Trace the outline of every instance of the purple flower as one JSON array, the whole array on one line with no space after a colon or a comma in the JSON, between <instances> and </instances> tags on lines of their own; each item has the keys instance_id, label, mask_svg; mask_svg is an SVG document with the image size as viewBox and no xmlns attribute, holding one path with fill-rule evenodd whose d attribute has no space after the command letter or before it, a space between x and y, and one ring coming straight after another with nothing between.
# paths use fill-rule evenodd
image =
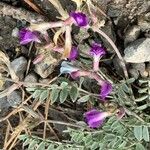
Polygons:
<instances>
[{"instance_id":1,"label":"purple flower","mask_svg":"<svg viewBox=\"0 0 150 150\"><path fill-rule=\"evenodd\" d=\"M34 32L31 31L27 29L21 29L19 33L20 43L22 45L28 44L29 43L33 41L33 42L37 42L40 43L40 41L38 37L38 33L34 31Z\"/></svg>"},{"instance_id":2,"label":"purple flower","mask_svg":"<svg viewBox=\"0 0 150 150\"><path fill-rule=\"evenodd\" d=\"M93 109L89 111L84 114L85 117L88 125L90 126L88 127L95 128L100 127L103 123L106 117L110 115L109 114L108 112L102 112L95 109Z\"/></svg>"},{"instance_id":3,"label":"purple flower","mask_svg":"<svg viewBox=\"0 0 150 150\"><path fill-rule=\"evenodd\" d=\"M71 60L75 60L78 56L78 51L77 47L72 47L69 58L67 59Z\"/></svg>"},{"instance_id":4,"label":"purple flower","mask_svg":"<svg viewBox=\"0 0 150 150\"><path fill-rule=\"evenodd\" d=\"M88 25L88 18L87 17L84 13L80 12L73 12L69 15L74 19L74 22L77 26L84 27Z\"/></svg>"},{"instance_id":5,"label":"purple flower","mask_svg":"<svg viewBox=\"0 0 150 150\"><path fill-rule=\"evenodd\" d=\"M102 99L103 101L112 91L112 86L109 82L105 81L104 81L101 86L100 96Z\"/></svg>"},{"instance_id":6,"label":"purple flower","mask_svg":"<svg viewBox=\"0 0 150 150\"><path fill-rule=\"evenodd\" d=\"M90 50L90 55L93 56L93 69L94 71L98 71L99 69L99 62L101 57L106 54L105 50L102 46L101 44L93 43Z\"/></svg>"}]
</instances>

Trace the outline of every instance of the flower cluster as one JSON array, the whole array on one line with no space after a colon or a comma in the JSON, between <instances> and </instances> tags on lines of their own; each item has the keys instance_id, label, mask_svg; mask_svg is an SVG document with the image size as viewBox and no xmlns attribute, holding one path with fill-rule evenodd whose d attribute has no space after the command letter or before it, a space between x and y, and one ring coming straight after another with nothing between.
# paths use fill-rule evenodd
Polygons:
<instances>
[{"instance_id":1,"label":"flower cluster","mask_svg":"<svg viewBox=\"0 0 150 150\"><path fill-rule=\"evenodd\" d=\"M62 74L66 73L71 75L70 76L74 79L75 79L82 76L91 78L96 80L100 86L100 92L99 96L102 101L106 100L106 98L112 91L112 86L109 82L104 80L96 73L99 69L99 62L100 60L106 53L105 49L101 44L95 43L92 44L90 50L89 48L89 53L93 58L93 71L90 71L82 70L79 68L74 66L71 61L75 61L79 55L79 51L76 46L72 46L71 37L71 25L74 24L79 27L88 27L89 23L89 21L87 17L84 13L80 12L71 12L69 18L64 21L55 22L49 23L43 23L39 25L35 25L27 29L24 29L20 30L19 34L20 40L20 44L24 45L29 43L31 42L35 42L39 43L41 42L40 38L40 34L43 35L47 29L51 28L60 27L65 28L66 30L66 41L65 46L67 46L67 48L62 47L58 47L56 43L54 41L55 45L54 47L52 43L51 49L55 51L63 54L66 53L65 49L69 50L66 56L70 62L64 60L61 64L60 73ZM98 127L101 125L106 117L110 116L110 113L96 110L97 109L93 109L85 113L85 117L89 126L93 128ZM35 59L33 63L35 64L45 58L42 56L38 56L36 60Z\"/></svg>"}]
</instances>

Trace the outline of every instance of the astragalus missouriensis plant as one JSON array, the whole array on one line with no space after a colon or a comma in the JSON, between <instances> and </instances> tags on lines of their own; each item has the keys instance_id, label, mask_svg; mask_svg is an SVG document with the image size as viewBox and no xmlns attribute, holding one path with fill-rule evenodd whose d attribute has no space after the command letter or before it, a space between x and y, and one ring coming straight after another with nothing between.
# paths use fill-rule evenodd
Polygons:
<instances>
[{"instance_id":1,"label":"astragalus missouriensis plant","mask_svg":"<svg viewBox=\"0 0 150 150\"><path fill-rule=\"evenodd\" d=\"M132 87L136 88L134 79L129 79L125 63L118 49L111 39L100 28L97 16L91 10L94 6L90 0L73 0L77 5L76 11L70 12L65 11L58 0L49 0L58 11L61 17L59 17L59 21L53 22L44 22L36 24L32 24L28 27L21 29L19 34L20 40L20 44L24 45L35 42L44 47L47 47L48 50L61 55L59 62L60 65L59 72L49 83L36 83L29 87L26 82L21 82L17 80L16 84L20 83L20 86L26 86L26 92L31 94L29 103L31 103L31 108L25 107L28 103L23 102L18 108L21 112L22 108L27 113L26 116L21 123L17 126L15 131L12 131L12 136L4 148L12 148L14 144L13 139L17 141L17 137L23 141L23 148L30 150L41 150L45 149L50 150L117 150L143 150L149 147L149 131L150 121L148 106L149 108L149 90L150 86L149 81L143 81L144 86L146 86L146 90L142 91L142 98L137 97ZM102 42L92 41L86 54L90 63L81 62L81 49L78 48L79 43L75 41L72 35L73 26L79 27L79 33L82 28L88 31L92 31L93 34L96 33L105 38L111 45L119 59L125 76L119 80L115 78L107 71L103 71L101 64L104 61L103 58L108 58L109 53ZM49 119L48 112L51 107L60 107L60 111L63 107L67 107L69 105L73 112L78 107L82 107L82 119L80 120L69 118L69 122ZM64 125L68 128L64 132L64 134L69 135L66 140L60 139L51 125L55 125L56 124ZM40 55L33 61L33 65L40 62L45 58ZM49 37L48 30L54 28L57 30L53 37ZM83 4L86 5L89 11L89 15L85 14L81 9ZM42 128L42 136L34 132L39 126L40 132L42 124L44 124L44 128ZM58 42L59 36L63 34L64 36L64 44ZM55 136L51 138L47 132L49 129L53 134ZM78 106L75 108L72 108L73 107L72 103ZM45 46L43 46L43 38Z\"/></svg>"}]
</instances>

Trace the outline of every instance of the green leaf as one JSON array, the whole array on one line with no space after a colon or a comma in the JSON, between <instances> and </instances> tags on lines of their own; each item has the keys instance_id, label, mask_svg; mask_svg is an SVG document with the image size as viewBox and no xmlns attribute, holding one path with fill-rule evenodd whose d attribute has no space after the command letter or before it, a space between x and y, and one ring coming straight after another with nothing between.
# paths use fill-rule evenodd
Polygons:
<instances>
[{"instance_id":1,"label":"green leaf","mask_svg":"<svg viewBox=\"0 0 150 150\"><path fill-rule=\"evenodd\" d=\"M77 99L79 95L79 91L78 91L77 87L73 86L71 89L69 95L70 93L70 97L73 102L75 102Z\"/></svg>"},{"instance_id":2,"label":"green leaf","mask_svg":"<svg viewBox=\"0 0 150 150\"><path fill-rule=\"evenodd\" d=\"M38 98L42 92L42 90L36 90L32 95L33 98Z\"/></svg>"},{"instance_id":3,"label":"green leaf","mask_svg":"<svg viewBox=\"0 0 150 150\"><path fill-rule=\"evenodd\" d=\"M90 148L92 150L96 150L99 146L99 142L93 142L93 143Z\"/></svg>"},{"instance_id":4,"label":"green leaf","mask_svg":"<svg viewBox=\"0 0 150 150\"><path fill-rule=\"evenodd\" d=\"M28 135L24 134L19 136L19 140L22 140L23 141L28 138Z\"/></svg>"},{"instance_id":5,"label":"green leaf","mask_svg":"<svg viewBox=\"0 0 150 150\"><path fill-rule=\"evenodd\" d=\"M130 84L134 82L135 80L135 78L131 78L127 80L126 79L126 83Z\"/></svg>"},{"instance_id":6,"label":"green leaf","mask_svg":"<svg viewBox=\"0 0 150 150\"><path fill-rule=\"evenodd\" d=\"M87 136L83 138L83 140L86 146L87 145L90 143L91 143L91 140L93 143L93 138L91 134L87 135Z\"/></svg>"},{"instance_id":7,"label":"green leaf","mask_svg":"<svg viewBox=\"0 0 150 150\"><path fill-rule=\"evenodd\" d=\"M136 146L136 150L145 150L144 146L140 143L137 143Z\"/></svg>"},{"instance_id":8,"label":"green leaf","mask_svg":"<svg viewBox=\"0 0 150 150\"><path fill-rule=\"evenodd\" d=\"M63 103L67 98L69 93L67 88L63 88L60 93L59 98L60 98L60 102Z\"/></svg>"},{"instance_id":9,"label":"green leaf","mask_svg":"<svg viewBox=\"0 0 150 150\"><path fill-rule=\"evenodd\" d=\"M47 149L48 150L54 150L54 145L52 144L50 144Z\"/></svg>"},{"instance_id":10,"label":"green leaf","mask_svg":"<svg viewBox=\"0 0 150 150\"><path fill-rule=\"evenodd\" d=\"M149 106L147 104L137 107L138 110L143 110L147 108Z\"/></svg>"},{"instance_id":11,"label":"green leaf","mask_svg":"<svg viewBox=\"0 0 150 150\"><path fill-rule=\"evenodd\" d=\"M127 142L128 141L123 141L119 146L118 148L122 148L122 149L126 146Z\"/></svg>"},{"instance_id":12,"label":"green leaf","mask_svg":"<svg viewBox=\"0 0 150 150\"><path fill-rule=\"evenodd\" d=\"M62 82L60 86L61 88L65 88L68 84L67 82Z\"/></svg>"},{"instance_id":13,"label":"green leaf","mask_svg":"<svg viewBox=\"0 0 150 150\"><path fill-rule=\"evenodd\" d=\"M47 90L46 90L42 92L40 96L40 101L44 101L49 95L49 91Z\"/></svg>"},{"instance_id":14,"label":"green leaf","mask_svg":"<svg viewBox=\"0 0 150 150\"><path fill-rule=\"evenodd\" d=\"M23 143L23 147L27 146L31 141L31 139L27 138Z\"/></svg>"},{"instance_id":15,"label":"green leaf","mask_svg":"<svg viewBox=\"0 0 150 150\"><path fill-rule=\"evenodd\" d=\"M59 145L55 150L64 150L64 149L63 145Z\"/></svg>"},{"instance_id":16,"label":"green leaf","mask_svg":"<svg viewBox=\"0 0 150 150\"><path fill-rule=\"evenodd\" d=\"M113 134L107 134L104 138L104 140L108 141L112 141L116 136Z\"/></svg>"},{"instance_id":17,"label":"green leaf","mask_svg":"<svg viewBox=\"0 0 150 150\"><path fill-rule=\"evenodd\" d=\"M130 93L130 88L125 84L123 84L122 87L123 91L127 92L125 93Z\"/></svg>"},{"instance_id":18,"label":"green leaf","mask_svg":"<svg viewBox=\"0 0 150 150\"><path fill-rule=\"evenodd\" d=\"M52 105L55 101L56 102L57 99L60 91L61 90L55 88L53 89L52 90L50 94L51 101Z\"/></svg>"},{"instance_id":19,"label":"green leaf","mask_svg":"<svg viewBox=\"0 0 150 150\"><path fill-rule=\"evenodd\" d=\"M142 93L147 93L148 89L148 87L141 89L140 89L137 91L141 94Z\"/></svg>"},{"instance_id":20,"label":"green leaf","mask_svg":"<svg viewBox=\"0 0 150 150\"><path fill-rule=\"evenodd\" d=\"M149 140L149 133L148 128L149 127L145 126L143 128L143 139L148 142L149 142L150 138Z\"/></svg>"},{"instance_id":21,"label":"green leaf","mask_svg":"<svg viewBox=\"0 0 150 150\"><path fill-rule=\"evenodd\" d=\"M80 79L79 83L80 83L79 87L81 87L84 81L84 77L80 77Z\"/></svg>"},{"instance_id":22,"label":"green leaf","mask_svg":"<svg viewBox=\"0 0 150 150\"><path fill-rule=\"evenodd\" d=\"M38 146L36 150L45 150L45 143L43 142L41 142Z\"/></svg>"},{"instance_id":23,"label":"green leaf","mask_svg":"<svg viewBox=\"0 0 150 150\"><path fill-rule=\"evenodd\" d=\"M89 95L86 95L84 96L79 99L78 98L78 102L83 103L88 101L90 97Z\"/></svg>"},{"instance_id":24,"label":"green leaf","mask_svg":"<svg viewBox=\"0 0 150 150\"><path fill-rule=\"evenodd\" d=\"M34 148L37 143L37 141L36 140L32 140L29 145L28 148L28 150L34 150Z\"/></svg>"},{"instance_id":25,"label":"green leaf","mask_svg":"<svg viewBox=\"0 0 150 150\"><path fill-rule=\"evenodd\" d=\"M134 135L138 141L141 141L143 139L143 135L142 126L135 126L134 129Z\"/></svg>"},{"instance_id":26,"label":"green leaf","mask_svg":"<svg viewBox=\"0 0 150 150\"><path fill-rule=\"evenodd\" d=\"M136 102L140 102L147 99L145 98L148 98L148 95L144 95L146 96L143 96L137 99L135 99Z\"/></svg>"}]
</instances>

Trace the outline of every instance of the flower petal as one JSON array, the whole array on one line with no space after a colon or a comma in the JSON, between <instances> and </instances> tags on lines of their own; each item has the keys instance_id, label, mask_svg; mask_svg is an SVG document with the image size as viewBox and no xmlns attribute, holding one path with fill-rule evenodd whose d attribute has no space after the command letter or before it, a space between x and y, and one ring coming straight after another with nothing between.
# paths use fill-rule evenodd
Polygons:
<instances>
[{"instance_id":1,"label":"flower petal","mask_svg":"<svg viewBox=\"0 0 150 150\"><path fill-rule=\"evenodd\" d=\"M72 74L70 73L75 72L79 70L79 68L73 66L72 63L65 61L64 60L61 64L60 73L62 74L67 73Z\"/></svg>"},{"instance_id":2,"label":"flower petal","mask_svg":"<svg viewBox=\"0 0 150 150\"><path fill-rule=\"evenodd\" d=\"M94 128L100 127L103 123L104 119L108 116L108 113L106 112L101 112L95 109L93 109L85 113L85 117L87 122L89 126L89 127Z\"/></svg>"},{"instance_id":3,"label":"flower petal","mask_svg":"<svg viewBox=\"0 0 150 150\"><path fill-rule=\"evenodd\" d=\"M33 41L33 42L37 42L40 43L40 41L38 37L38 33L34 31L34 32L31 31L27 29L21 29L19 33L20 40L20 44L23 45L27 44Z\"/></svg>"},{"instance_id":4,"label":"flower petal","mask_svg":"<svg viewBox=\"0 0 150 150\"><path fill-rule=\"evenodd\" d=\"M109 82L105 81L102 83L101 89L100 96L103 100L112 92L112 86Z\"/></svg>"},{"instance_id":5,"label":"flower petal","mask_svg":"<svg viewBox=\"0 0 150 150\"><path fill-rule=\"evenodd\" d=\"M69 58L67 59L71 60L75 60L78 56L78 52L77 47L72 47Z\"/></svg>"},{"instance_id":6,"label":"flower petal","mask_svg":"<svg viewBox=\"0 0 150 150\"><path fill-rule=\"evenodd\" d=\"M69 15L75 20L76 25L81 26L79 27L84 27L88 25L88 19L86 15L84 13L80 12L73 12Z\"/></svg>"},{"instance_id":7,"label":"flower petal","mask_svg":"<svg viewBox=\"0 0 150 150\"><path fill-rule=\"evenodd\" d=\"M95 56L101 57L102 56L106 54L106 52L104 48L103 48L101 44L95 43L93 43L90 50L90 55Z\"/></svg>"}]
</instances>

